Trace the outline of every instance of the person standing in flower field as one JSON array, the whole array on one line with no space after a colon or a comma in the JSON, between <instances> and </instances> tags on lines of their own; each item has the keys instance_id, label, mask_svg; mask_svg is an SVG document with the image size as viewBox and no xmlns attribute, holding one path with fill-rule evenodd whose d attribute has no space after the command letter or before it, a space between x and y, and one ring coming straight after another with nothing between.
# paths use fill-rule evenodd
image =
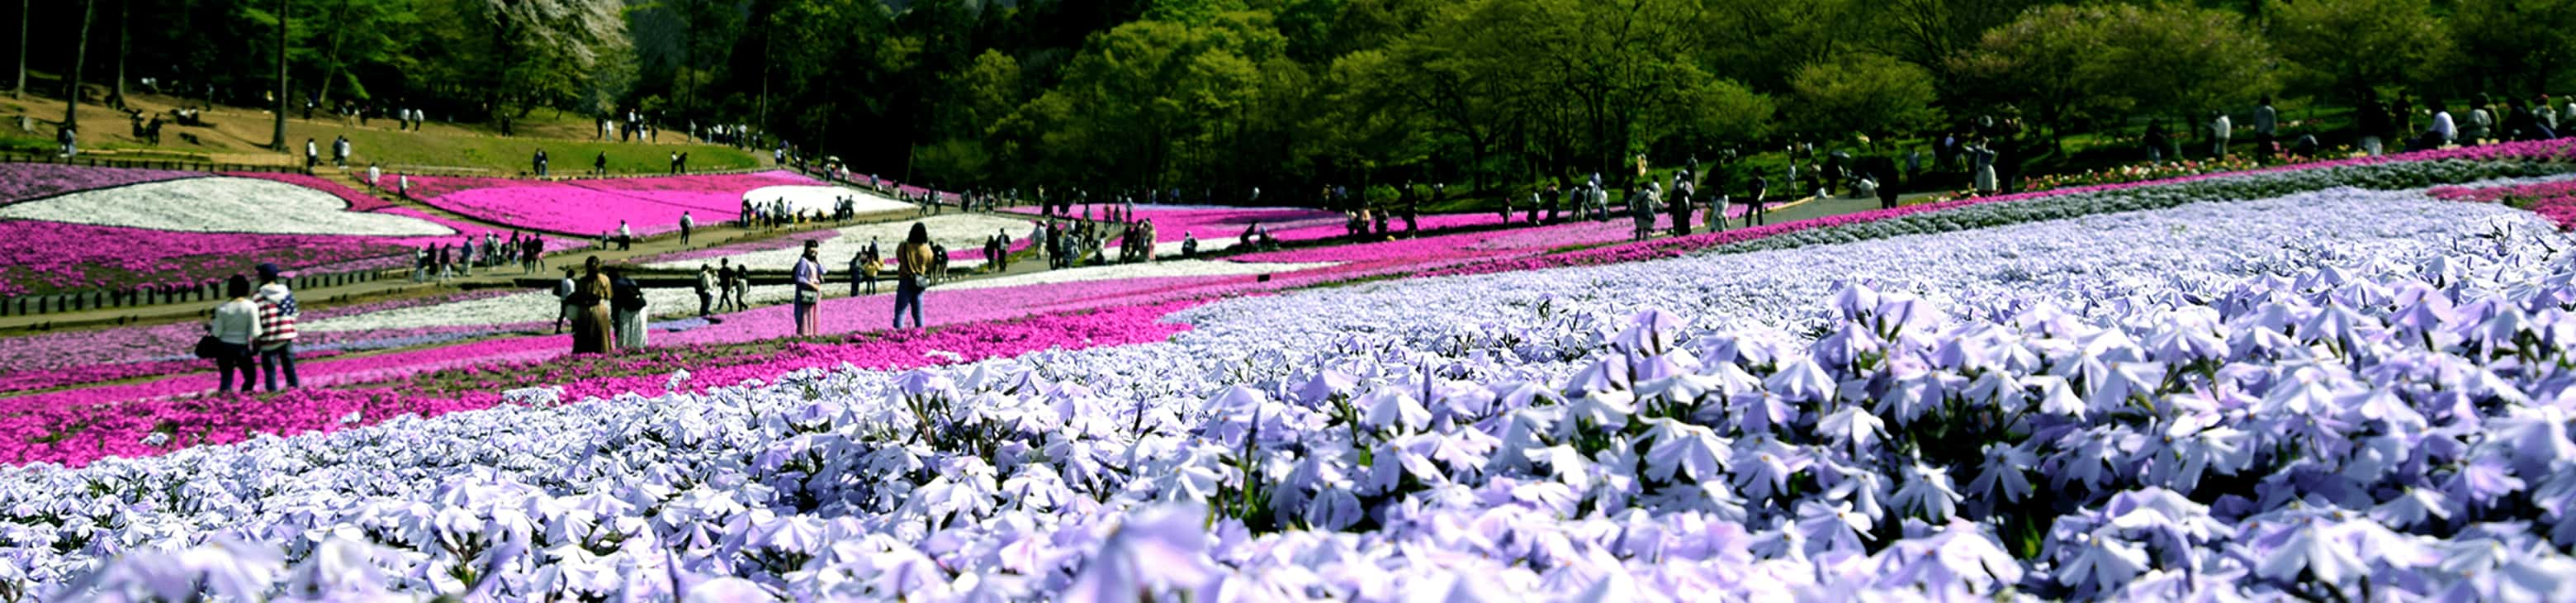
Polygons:
<instances>
[{"instance_id":1,"label":"person standing in flower field","mask_svg":"<svg viewBox=\"0 0 2576 603\"><path fill-rule=\"evenodd\" d=\"M371 163L367 172L367 184L371 190L382 190L380 183L381 171L378 165Z\"/></svg>"},{"instance_id":2,"label":"person standing in flower field","mask_svg":"<svg viewBox=\"0 0 2576 603\"><path fill-rule=\"evenodd\" d=\"M794 285L793 316L796 325L795 329L798 336L811 336L819 333L819 323L815 311L821 296L820 288L825 272L819 260L819 241L808 240L804 242L802 255L792 269L791 277Z\"/></svg>"},{"instance_id":3,"label":"person standing in flower field","mask_svg":"<svg viewBox=\"0 0 2576 603\"><path fill-rule=\"evenodd\" d=\"M280 268L272 263L261 263L256 268L261 283L255 299L259 309L259 334L255 339L261 372L266 390L272 392L279 391L279 370L282 364L286 388L301 388L295 365L294 341L297 337L296 323L300 313L294 295L282 281Z\"/></svg>"},{"instance_id":4,"label":"person standing in flower field","mask_svg":"<svg viewBox=\"0 0 2576 603\"><path fill-rule=\"evenodd\" d=\"M714 297L715 278L712 267L702 263L698 272L692 289L700 301L698 316L704 318L710 315Z\"/></svg>"},{"instance_id":5,"label":"person standing in flower field","mask_svg":"<svg viewBox=\"0 0 2576 603\"><path fill-rule=\"evenodd\" d=\"M689 243L694 226L694 218L690 212L684 211L682 218L680 220L680 237L682 245L686 247Z\"/></svg>"},{"instance_id":6,"label":"person standing in flower field","mask_svg":"<svg viewBox=\"0 0 2576 603\"><path fill-rule=\"evenodd\" d=\"M2222 112L2216 112L2208 127L2210 131L2213 143L2212 154L2213 159L2224 159L2227 154L2227 145L2232 133L2232 123L2229 117Z\"/></svg>"},{"instance_id":7,"label":"person standing in flower field","mask_svg":"<svg viewBox=\"0 0 2576 603\"><path fill-rule=\"evenodd\" d=\"M215 308L207 327L207 334L216 338L213 354L220 378L217 394L231 391L234 373L238 372L242 380L241 393L253 393L256 384L252 346L260 335L259 306L252 298L252 288L248 278L238 273L227 279L225 291L229 299Z\"/></svg>"},{"instance_id":8,"label":"person standing in flower field","mask_svg":"<svg viewBox=\"0 0 2576 603\"><path fill-rule=\"evenodd\" d=\"M631 250L631 245L633 238L632 231L628 224L625 220L620 220L620 224L617 231L619 251L624 251Z\"/></svg>"},{"instance_id":9,"label":"person standing in flower field","mask_svg":"<svg viewBox=\"0 0 2576 603\"><path fill-rule=\"evenodd\" d=\"M606 269L610 278L616 349L625 350L641 349L646 347L646 318L649 307L639 284L630 277L622 267L613 266Z\"/></svg>"},{"instance_id":10,"label":"person standing in flower field","mask_svg":"<svg viewBox=\"0 0 2576 603\"><path fill-rule=\"evenodd\" d=\"M559 301L559 314L553 325L554 334L562 334L566 322L573 320L581 310L573 304L573 297L578 291L575 269L569 266L563 270L564 275L553 292Z\"/></svg>"},{"instance_id":11,"label":"person standing in flower field","mask_svg":"<svg viewBox=\"0 0 2576 603\"><path fill-rule=\"evenodd\" d=\"M876 271L869 266L870 259L864 249L854 253L849 262L848 272L850 280L850 296L854 297L862 295L863 286L872 292L873 288L873 279Z\"/></svg>"},{"instance_id":12,"label":"person standing in flower field","mask_svg":"<svg viewBox=\"0 0 2576 603\"><path fill-rule=\"evenodd\" d=\"M916 221L911 228L905 241L897 247L898 285L896 294L894 318L894 328L901 329L905 309L910 310L915 328L922 328L921 307L921 296L926 285L925 279L931 268L933 259L930 239L925 225Z\"/></svg>"},{"instance_id":13,"label":"person standing in flower field","mask_svg":"<svg viewBox=\"0 0 2576 603\"><path fill-rule=\"evenodd\" d=\"M605 353L615 350L615 344L611 327L612 321L607 302L614 294L610 280L600 271L601 261L594 255L585 259L585 272L581 277L573 294L567 297L567 303L575 309L572 320L573 332L573 353Z\"/></svg>"},{"instance_id":14,"label":"person standing in flower field","mask_svg":"<svg viewBox=\"0 0 2576 603\"><path fill-rule=\"evenodd\" d=\"M2255 112L2254 130L2257 136L2257 161L2267 161L2272 159L2277 141L2277 133L2278 117L2271 97L2267 95L2262 98Z\"/></svg>"}]
</instances>

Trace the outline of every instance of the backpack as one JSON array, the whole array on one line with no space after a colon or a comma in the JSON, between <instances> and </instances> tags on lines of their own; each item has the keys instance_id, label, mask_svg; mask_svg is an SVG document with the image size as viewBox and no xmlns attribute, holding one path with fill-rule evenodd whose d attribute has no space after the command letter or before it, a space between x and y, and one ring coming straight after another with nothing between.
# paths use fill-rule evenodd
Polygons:
<instances>
[{"instance_id":1,"label":"backpack","mask_svg":"<svg viewBox=\"0 0 2576 603\"><path fill-rule=\"evenodd\" d=\"M647 306L640 288L632 280L620 279L613 286L613 308L622 311L641 311Z\"/></svg>"}]
</instances>

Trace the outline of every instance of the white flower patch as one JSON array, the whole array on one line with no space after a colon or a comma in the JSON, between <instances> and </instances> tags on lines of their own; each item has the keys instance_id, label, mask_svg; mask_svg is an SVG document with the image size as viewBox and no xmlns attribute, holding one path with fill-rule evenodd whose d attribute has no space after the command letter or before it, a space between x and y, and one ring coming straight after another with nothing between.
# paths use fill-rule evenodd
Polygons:
<instances>
[{"instance_id":1,"label":"white flower patch","mask_svg":"<svg viewBox=\"0 0 2576 603\"><path fill-rule=\"evenodd\" d=\"M297 326L301 332L330 332L465 326L483 326L552 321L558 316L561 302L549 290L523 293L423 306L400 308L302 323ZM685 288L649 288L644 290L649 314L653 316L693 315L698 305L695 292ZM755 305L785 302L793 296L789 285L754 286L745 300Z\"/></svg>"},{"instance_id":2,"label":"white flower patch","mask_svg":"<svg viewBox=\"0 0 2576 603\"><path fill-rule=\"evenodd\" d=\"M943 285L939 288L946 290L991 288L1076 282L1165 277L1230 276L1282 273L1333 266L1339 262L1271 263L1198 260L1168 260L1151 263L1114 265L1056 270L986 279L966 280Z\"/></svg>"},{"instance_id":3,"label":"white flower patch","mask_svg":"<svg viewBox=\"0 0 2576 603\"><path fill-rule=\"evenodd\" d=\"M347 201L317 190L269 180L231 177L211 177L147 183L80 192L0 208L0 218L59 222L191 232L219 232L416 237L447 236L457 234L453 229L428 221L397 215L349 212Z\"/></svg>"},{"instance_id":4,"label":"white flower patch","mask_svg":"<svg viewBox=\"0 0 2576 603\"><path fill-rule=\"evenodd\" d=\"M764 204L784 199L789 205L791 211L819 211L828 213L836 209L838 201L844 197L854 198L855 212L861 214L915 209L913 204L901 202L872 193L855 189L833 186L772 186L752 190L743 195L744 199Z\"/></svg>"},{"instance_id":5,"label":"white flower patch","mask_svg":"<svg viewBox=\"0 0 2576 603\"><path fill-rule=\"evenodd\" d=\"M933 242L946 246L953 254L980 249L985 239L997 233L1008 233L1016 243L1028 236L1035 224L1028 219L982 214L950 214L903 221L866 224L838 229L838 236L821 242L819 256L827 267L835 271L846 270L849 260L873 240L878 242L881 253L890 258L915 223L924 224ZM714 265L723 259L758 270L791 270L802 252L801 242L788 247L723 256L648 264L649 269L694 269L700 264ZM969 268L980 266L982 261L959 258L951 263L952 267Z\"/></svg>"}]
</instances>

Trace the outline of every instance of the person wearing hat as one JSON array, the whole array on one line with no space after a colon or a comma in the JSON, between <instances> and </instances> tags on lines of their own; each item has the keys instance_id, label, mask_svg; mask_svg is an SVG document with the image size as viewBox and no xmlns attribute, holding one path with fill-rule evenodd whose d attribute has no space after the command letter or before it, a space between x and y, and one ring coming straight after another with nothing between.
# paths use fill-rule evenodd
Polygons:
<instances>
[{"instance_id":1,"label":"person wearing hat","mask_svg":"<svg viewBox=\"0 0 2576 603\"><path fill-rule=\"evenodd\" d=\"M216 361L220 379L216 394L232 390L233 375L238 371L243 383L240 391L247 393L254 391L256 384L251 346L260 335L257 303L251 299L252 289L249 278L237 273L226 281L225 291L228 299L217 307L207 325L207 334L215 339L211 357Z\"/></svg>"},{"instance_id":2,"label":"person wearing hat","mask_svg":"<svg viewBox=\"0 0 2576 603\"><path fill-rule=\"evenodd\" d=\"M257 305L259 333L254 342L266 391L279 391L279 370L282 366L286 388L300 388L295 363L294 343L297 336L296 322L300 313L294 295L282 280L280 267L272 263L261 263L256 268L260 284L254 300Z\"/></svg>"}]
</instances>

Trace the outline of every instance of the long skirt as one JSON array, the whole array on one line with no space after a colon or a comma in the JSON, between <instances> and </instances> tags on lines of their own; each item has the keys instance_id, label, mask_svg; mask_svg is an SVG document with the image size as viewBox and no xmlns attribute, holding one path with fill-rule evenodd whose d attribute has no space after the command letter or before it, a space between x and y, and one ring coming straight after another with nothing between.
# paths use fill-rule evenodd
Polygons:
<instances>
[{"instance_id":1,"label":"long skirt","mask_svg":"<svg viewBox=\"0 0 2576 603\"><path fill-rule=\"evenodd\" d=\"M573 353L604 353L614 349L612 319L609 310L605 304L595 304L585 308L577 308L573 316Z\"/></svg>"}]
</instances>

